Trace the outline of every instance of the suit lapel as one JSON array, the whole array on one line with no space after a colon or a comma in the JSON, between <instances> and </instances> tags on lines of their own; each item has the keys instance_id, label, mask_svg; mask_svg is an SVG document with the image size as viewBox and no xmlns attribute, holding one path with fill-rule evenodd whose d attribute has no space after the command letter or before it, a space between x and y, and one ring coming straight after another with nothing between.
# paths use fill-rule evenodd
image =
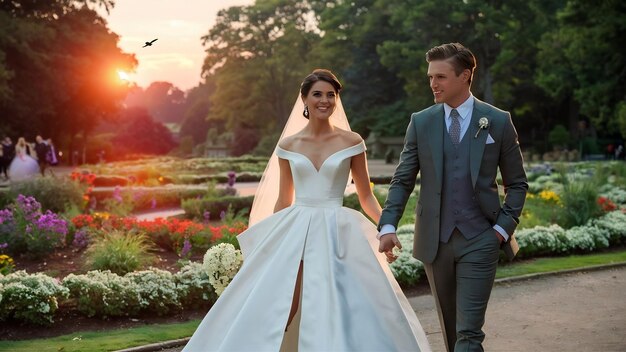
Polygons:
<instances>
[{"instance_id":1,"label":"suit lapel","mask_svg":"<svg viewBox=\"0 0 626 352\"><path fill-rule=\"evenodd\" d=\"M447 133L445 126L443 103L430 115L429 120L430 118L429 124L433 128L426 133L429 133L429 143L433 164L435 168L435 172L436 178L439 182L439 190L441 190L443 179L443 140L444 132Z\"/></svg>"},{"instance_id":2,"label":"suit lapel","mask_svg":"<svg viewBox=\"0 0 626 352\"><path fill-rule=\"evenodd\" d=\"M486 115L484 111L484 103L477 99L475 97L474 106L472 113L471 121L467 133L469 133L470 143L470 169L472 184L473 187L475 187L480 168L482 162L485 145L489 131L489 127L479 133L479 126L478 122L481 117L486 117L491 125L491 120L490 116Z\"/></svg>"}]
</instances>

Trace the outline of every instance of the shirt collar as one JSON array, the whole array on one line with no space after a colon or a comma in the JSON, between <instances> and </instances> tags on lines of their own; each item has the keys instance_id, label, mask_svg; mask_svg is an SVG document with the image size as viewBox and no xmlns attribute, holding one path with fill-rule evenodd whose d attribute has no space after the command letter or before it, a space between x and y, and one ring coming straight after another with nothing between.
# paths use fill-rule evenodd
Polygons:
<instances>
[{"instance_id":1,"label":"shirt collar","mask_svg":"<svg viewBox=\"0 0 626 352\"><path fill-rule=\"evenodd\" d=\"M470 95L467 100L457 107L456 109L463 120L467 117L470 116L474 106L474 98L472 94L470 92ZM446 119L449 118L451 111L453 108L447 104L445 102L443 105Z\"/></svg>"}]
</instances>

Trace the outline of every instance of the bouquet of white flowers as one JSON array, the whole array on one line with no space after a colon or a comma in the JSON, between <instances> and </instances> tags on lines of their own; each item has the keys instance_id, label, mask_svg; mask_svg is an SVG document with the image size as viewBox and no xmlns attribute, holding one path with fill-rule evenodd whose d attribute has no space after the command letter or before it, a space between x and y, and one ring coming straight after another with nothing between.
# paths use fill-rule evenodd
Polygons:
<instances>
[{"instance_id":1,"label":"bouquet of white flowers","mask_svg":"<svg viewBox=\"0 0 626 352\"><path fill-rule=\"evenodd\" d=\"M209 277L209 282L215 288L215 293L219 296L221 294L238 271L242 263L242 255L240 250L236 250L232 244L220 243L210 248L204 256L203 265Z\"/></svg>"}]
</instances>

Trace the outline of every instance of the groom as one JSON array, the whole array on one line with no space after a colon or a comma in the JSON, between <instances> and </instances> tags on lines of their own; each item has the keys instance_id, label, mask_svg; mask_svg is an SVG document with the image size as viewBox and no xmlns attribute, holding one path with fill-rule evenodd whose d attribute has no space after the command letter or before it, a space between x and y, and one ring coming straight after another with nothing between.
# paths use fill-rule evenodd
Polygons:
<instances>
[{"instance_id":1,"label":"groom","mask_svg":"<svg viewBox=\"0 0 626 352\"><path fill-rule=\"evenodd\" d=\"M495 276L501 246L512 260L516 250L513 235L519 220L528 187L516 131L509 114L477 99L469 92L476 62L472 52L456 42L431 48L426 55L430 84L436 104L411 116L398 166L392 179L387 199L379 223L380 251L385 253L390 261L394 260L393 246L401 247L395 232L408 198L412 194L418 172L421 172L419 199L417 203L413 254L424 263L427 276L437 306L447 351L482 351L484 317ZM499 168L505 195L501 205L496 180Z\"/></svg>"}]
</instances>

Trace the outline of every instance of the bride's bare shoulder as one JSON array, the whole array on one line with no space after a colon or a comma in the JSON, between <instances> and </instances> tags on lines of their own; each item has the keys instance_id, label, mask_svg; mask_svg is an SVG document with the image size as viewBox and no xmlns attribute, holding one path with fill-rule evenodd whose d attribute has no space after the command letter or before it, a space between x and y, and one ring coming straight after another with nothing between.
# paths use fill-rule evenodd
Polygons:
<instances>
[{"instance_id":1,"label":"bride's bare shoulder","mask_svg":"<svg viewBox=\"0 0 626 352\"><path fill-rule=\"evenodd\" d=\"M296 134L291 136L286 137L279 141L278 146L282 149L287 150L291 150L295 143L300 137Z\"/></svg>"},{"instance_id":2,"label":"bride's bare shoulder","mask_svg":"<svg viewBox=\"0 0 626 352\"><path fill-rule=\"evenodd\" d=\"M353 131L344 130L340 130L340 133L343 141L345 145L350 146L352 146L360 143L364 140L363 139L359 134Z\"/></svg>"}]
</instances>

